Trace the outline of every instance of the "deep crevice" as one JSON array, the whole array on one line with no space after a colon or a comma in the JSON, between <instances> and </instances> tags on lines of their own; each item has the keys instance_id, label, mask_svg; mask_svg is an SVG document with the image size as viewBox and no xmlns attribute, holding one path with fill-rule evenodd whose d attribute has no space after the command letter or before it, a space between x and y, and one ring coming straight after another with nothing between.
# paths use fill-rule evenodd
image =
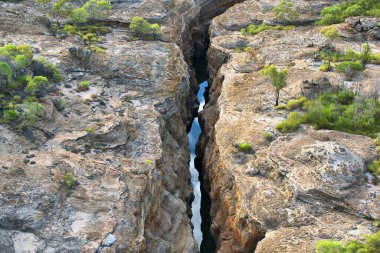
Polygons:
<instances>
[{"instance_id":1,"label":"deep crevice","mask_svg":"<svg viewBox=\"0 0 380 253\"><path fill-rule=\"evenodd\" d=\"M194 22L191 28L192 45L191 46L192 52L188 63L190 68L190 73L195 73L195 77L193 76L192 80L196 80L197 86L191 88L193 95L197 94L199 89L199 85L205 81L209 84L204 93L205 103L209 102L209 92L212 81L208 69L207 52L210 42L209 33L208 33L211 20L215 17L221 14L234 5L245 0L236 0L228 1L229 0L221 2L210 1L202 7L198 20ZM201 199L201 204L200 213L202 222L201 227L203 238L200 248L200 252L207 253L212 253L216 251L216 243L211 234L211 227L212 221L210 213L211 211L211 200L209 194L210 188L207 175L204 175L202 165L205 147L202 146L202 143L198 143L199 139L198 138L195 151L196 155L194 161L194 165L199 174L198 179L200 183ZM188 133L190 131L196 118L198 123L198 108L195 104L193 108L189 108L192 112L193 118L188 127ZM201 135L203 135L203 124L200 122Z\"/></svg>"}]
</instances>

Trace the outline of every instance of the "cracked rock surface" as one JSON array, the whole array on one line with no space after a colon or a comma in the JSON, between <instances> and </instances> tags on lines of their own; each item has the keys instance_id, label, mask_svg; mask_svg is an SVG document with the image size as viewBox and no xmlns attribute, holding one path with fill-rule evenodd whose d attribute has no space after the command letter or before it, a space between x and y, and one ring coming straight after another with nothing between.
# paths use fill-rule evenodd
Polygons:
<instances>
[{"instance_id":1,"label":"cracked rock surface","mask_svg":"<svg viewBox=\"0 0 380 253\"><path fill-rule=\"evenodd\" d=\"M380 187L372 183L364 166L377 157L373 138L328 130L313 130L311 126L303 125L296 133L282 134L274 127L286 118L286 114L274 109L275 93L269 82L257 72L265 65L274 64L279 68L287 68L289 72L288 85L280 94L284 102L302 96L313 98L319 91L327 91L338 87L354 89L363 95L369 95L378 90L379 65L370 65L351 82L346 81L343 76L335 72L319 72L319 63L314 61L314 56L327 41L313 24L322 9L339 1L292 1L300 16L294 24L297 28L287 31L266 31L254 36L242 36L239 31L250 24L275 23L272 8L281 1L249 0L234 6L223 14L213 19L209 32L211 41L207 56L212 84L210 101L201 115L201 122L204 127L204 134L199 145L202 150L205 181L209 188L212 205L211 210L212 221L211 232L216 239L218 253L243 252L274 253L315 252L315 241L323 239L343 240L360 239L363 235L374 231L371 220L380 218ZM360 39L359 32L376 33L373 24L377 19L356 18L336 26L343 39L333 43L339 49L353 49L359 51ZM374 36L368 36L373 52L380 52L380 41ZM252 151L247 153L239 152L237 146L241 143L250 143ZM275 140L271 142L262 137L263 132L271 133Z\"/></svg>"}]
</instances>

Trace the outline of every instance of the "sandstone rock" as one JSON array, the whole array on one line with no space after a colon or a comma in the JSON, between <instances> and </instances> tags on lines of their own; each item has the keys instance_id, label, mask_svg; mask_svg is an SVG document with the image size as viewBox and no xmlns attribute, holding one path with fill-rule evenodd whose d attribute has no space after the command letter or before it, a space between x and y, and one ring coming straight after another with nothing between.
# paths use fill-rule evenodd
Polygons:
<instances>
[{"instance_id":1,"label":"sandstone rock","mask_svg":"<svg viewBox=\"0 0 380 253\"><path fill-rule=\"evenodd\" d=\"M288 31L266 31L254 36L246 36L246 43L253 48L251 56L228 46L240 40L240 33L234 29L228 30L250 20L272 20L271 7L276 3L264 1L246 1L231 8L225 13L215 18L210 27L211 41L208 57L210 76L213 80L210 101L201 115L205 132L200 143L207 146L203 151L204 181L209 185L211 201L212 233L217 241L217 252L315 252L315 241L323 239L348 240L361 238L364 234L374 232L368 219L378 219L378 197L380 188L367 180L365 165L377 158L372 138L333 131L313 130L311 126L304 125L296 133L282 135L270 144L261 136L262 132L273 128L286 117L273 108L274 95L271 85L259 75L258 68L268 64L274 64L279 68L285 68L289 70L288 86L282 93L283 102L299 96L315 97L317 93L348 87L339 74L331 72L324 73L312 67L313 57L327 41L313 25L307 25ZM322 1L294 1L304 20L310 20L316 17L321 8L338 2ZM234 143L249 142L255 151L255 156L245 155L240 162L236 162ZM367 87L371 87L371 76L377 76L377 69L368 67L368 74L360 78L360 82L365 82ZM335 47L341 50L355 47L355 42L334 42ZM376 51L380 49L380 44L371 40L371 48ZM363 25L360 20L348 20L352 26ZM363 22L367 28L373 26L369 19ZM249 67L239 67L244 60Z\"/></svg>"}]
</instances>

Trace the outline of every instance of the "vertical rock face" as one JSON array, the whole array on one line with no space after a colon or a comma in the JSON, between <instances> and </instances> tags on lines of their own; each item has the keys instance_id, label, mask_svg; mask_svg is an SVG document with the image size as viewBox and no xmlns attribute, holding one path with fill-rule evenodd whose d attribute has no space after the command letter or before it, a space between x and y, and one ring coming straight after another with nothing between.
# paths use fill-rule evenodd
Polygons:
<instances>
[{"instance_id":1,"label":"vertical rock face","mask_svg":"<svg viewBox=\"0 0 380 253\"><path fill-rule=\"evenodd\" d=\"M192 236L187 205L192 195L189 185L187 125L191 116L186 104L190 96L190 77L185 58L189 61L191 52L187 35L194 20L198 18L202 2L184 1L112 1L113 8L106 22L112 23L111 32L105 38L103 46L108 50L103 54L97 55L84 48L80 38L73 36L52 37L43 19L31 0L18 3L0 2L0 43L30 44L36 56L44 57L59 67L64 80L56 93L49 94L43 101L47 116L26 136L4 125L0 126L0 252L190 252L196 252L196 243ZM162 24L164 42L130 41L131 33L127 27L132 17L137 15L142 16L150 21ZM75 92L75 87L81 80L90 80L92 84L89 91L81 93ZM65 96L64 108L57 109L51 101ZM74 188L67 187L64 178L67 173L74 177Z\"/></svg>"},{"instance_id":2,"label":"vertical rock face","mask_svg":"<svg viewBox=\"0 0 380 253\"><path fill-rule=\"evenodd\" d=\"M270 84L258 74L258 70L269 63L289 70L288 86L282 94L284 101L303 95L306 87L310 97L315 95L313 91L331 89L348 84L338 73L323 73L313 66L313 56L327 41L319 32L320 28L310 25L324 6L332 5L337 1L293 1L300 14L300 26L290 31L266 31L254 36L242 36L239 30L253 23L272 23L274 16L271 10L280 1L248 0L231 8L226 12L212 21L209 33L211 42L208 54L210 77L213 81L210 100L201 116L204 133L199 146L202 150L205 180L208 184L212 205L212 233L217 241L217 252L282 252L314 252L316 240L327 239L344 240L357 239L374 230L369 219L379 219L380 188L367 180L365 166L377 156L372 138L333 131L316 131L307 126L292 134L281 134L273 128L286 117L274 109L274 93ZM378 67L371 66L359 77L364 90L372 90L376 84L372 77L378 73ZM339 26L339 31L351 38L355 38L355 31L344 24ZM246 153L240 152L237 147L242 142L251 144L251 151ZM339 48L354 48L358 44L340 41L335 44ZM380 50L380 42L374 38L369 41L375 51ZM275 140L271 143L261 136L263 132L271 133ZM249 46L251 50L241 50Z\"/></svg>"}]
</instances>

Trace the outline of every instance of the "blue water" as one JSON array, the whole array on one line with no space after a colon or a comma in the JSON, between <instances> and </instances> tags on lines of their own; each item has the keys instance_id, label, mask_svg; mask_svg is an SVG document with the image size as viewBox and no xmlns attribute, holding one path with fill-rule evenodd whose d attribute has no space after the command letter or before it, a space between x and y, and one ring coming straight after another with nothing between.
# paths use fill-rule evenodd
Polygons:
<instances>
[{"instance_id":1,"label":"blue water","mask_svg":"<svg viewBox=\"0 0 380 253\"><path fill-rule=\"evenodd\" d=\"M193 122L190 132L188 134L189 142L189 146L191 154L190 168L191 178L191 185L193 189L194 195L194 199L192 203L192 213L193 215L191 221L194 227L193 232L194 237L198 244L198 248L200 253L200 246L202 242L203 238L203 234L201 230L201 225L202 221L201 214L200 209L201 211L201 188L200 190L201 185L199 179L199 174L195 166L194 161L196 157L195 150L201 133L201 129L199 124L198 117L196 117ZM201 84L197 96L199 103L199 108L198 112L202 111L204 107L205 103L205 98L204 96L205 90L208 86L207 80Z\"/></svg>"}]
</instances>

